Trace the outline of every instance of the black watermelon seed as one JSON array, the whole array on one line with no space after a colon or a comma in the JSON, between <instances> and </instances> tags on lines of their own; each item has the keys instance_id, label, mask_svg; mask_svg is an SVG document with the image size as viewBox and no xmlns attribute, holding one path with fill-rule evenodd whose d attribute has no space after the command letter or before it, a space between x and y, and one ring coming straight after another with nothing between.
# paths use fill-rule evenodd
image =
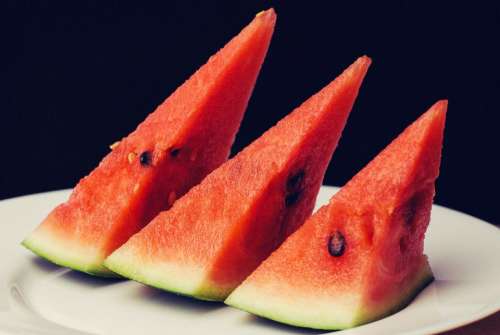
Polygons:
<instances>
[{"instance_id":1,"label":"black watermelon seed","mask_svg":"<svg viewBox=\"0 0 500 335\"><path fill-rule=\"evenodd\" d=\"M150 165L152 160L151 154L149 151L145 151L140 155L140 159L139 160L141 165L144 166L148 166Z\"/></svg>"},{"instance_id":2,"label":"black watermelon seed","mask_svg":"<svg viewBox=\"0 0 500 335\"><path fill-rule=\"evenodd\" d=\"M285 204L288 208L289 207L295 204L299 200L301 193L301 191L296 191L298 192L294 192L287 195L285 199Z\"/></svg>"},{"instance_id":3,"label":"black watermelon seed","mask_svg":"<svg viewBox=\"0 0 500 335\"><path fill-rule=\"evenodd\" d=\"M416 214L416 208L411 203L410 205L404 208L403 215L403 219L406 225L412 225L413 222Z\"/></svg>"},{"instance_id":4,"label":"black watermelon seed","mask_svg":"<svg viewBox=\"0 0 500 335\"><path fill-rule=\"evenodd\" d=\"M289 178L287 182L287 190L291 191L295 190L301 186L305 174L303 170L300 170L299 172Z\"/></svg>"},{"instance_id":5,"label":"black watermelon seed","mask_svg":"<svg viewBox=\"0 0 500 335\"><path fill-rule=\"evenodd\" d=\"M170 151L170 155L175 158L176 157L178 156L180 152L180 148L172 148Z\"/></svg>"},{"instance_id":6,"label":"black watermelon seed","mask_svg":"<svg viewBox=\"0 0 500 335\"><path fill-rule=\"evenodd\" d=\"M338 231L335 232L335 233L331 235L328 241L328 251L330 255L335 257L339 257L343 255L345 251L346 243L344 236Z\"/></svg>"}]
</instances>

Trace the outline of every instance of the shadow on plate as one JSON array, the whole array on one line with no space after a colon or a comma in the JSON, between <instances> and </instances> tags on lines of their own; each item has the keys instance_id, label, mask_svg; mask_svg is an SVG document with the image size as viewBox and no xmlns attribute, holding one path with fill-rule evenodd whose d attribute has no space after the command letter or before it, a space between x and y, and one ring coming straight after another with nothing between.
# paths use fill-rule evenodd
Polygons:
<instances>
[{"instance_id":1,"label":"shadow on plate","mask_svg":"<svg viewBox=\"0 0 500 335\"><path fill-rule=\"evenodd\" d=\"M127 280L121 277L108 278L104 277L99 277L95 276L85 273L73 270L71 270L61 275L61 277L65 279L73 282L77 284L95 288L102 287L106 287L112 285L118 284Z\"/></svg>"},{"instance_id":2,"label":"shadow on plate","mask_svg":"<svg viewBox=\"0 0 500 335\"><path fill-rule=\"evenodd\" d=\"M32 264L40 270L49 273L57 271L63 270L63 268L48 261L42 258L33 256L31 259Z\"/></svg>"},{"instance_id":3,"label":"shadow on plate","mask_svg":"<svg viewBox=\"0 0 500 335\"><path fill-rule=\"evenodd\" d=\"M268 328L272 328L272 329L283 333L294 334L325 334L330 333L333 331L320 330L308 328L302 328L280 323L272 320L252 315L248 315L247 319L243 322L247 323L251 323L257 326L260 326Z\"/></svg>"},{"instance_id":4,"label":"shadow on plate","mask_svg":"<svg viewBox=\"0 0 500 335\"><path fill-rule=\"evenodd\" d=\"M138 291L138 295L152 303L176 309L184 309L187 311L193 311L197 313L206 313L218 310L227 307L222 302L206 301L199 300L186 296L179 295L158 289L142 285Z\"/></svg>"},{"instance_id":5,"label":"shadow on plate","mask_svg":"<svg viewBox=\"0 0 500 335\"><path fill-rule=\"evenodd\" d=\"M42 258L38 257L34 257L32 260L32 264L38 269L48 274L54 273L57 276L73 282L77 284L83 285L91 287L103 287L119 283L124 281L124 278L110 278L98 277L94 276L81 272L62 267L52 263Z\"/></svg>"}]
</instances>

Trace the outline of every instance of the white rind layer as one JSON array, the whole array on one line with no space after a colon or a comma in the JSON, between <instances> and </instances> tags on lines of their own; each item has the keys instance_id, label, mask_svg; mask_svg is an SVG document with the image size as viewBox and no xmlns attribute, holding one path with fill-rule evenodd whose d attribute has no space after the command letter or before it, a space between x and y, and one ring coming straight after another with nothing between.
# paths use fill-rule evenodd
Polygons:
<instances>
[{"instance_id":1,"label":"white rind layer","mask_svg":"<svg viewBox=\"0 0 500 335\"><path fill-rule=\"evenodd\" d=\"M400 310L409 304L414 297L433 279L432 273L426 261L425 264L408 285L395 296L390 296L384 301L368 305L363 302L366 298L358 291L337 296L327 295L320 291L304 290L293 286L293 284L279 283L259 282L258 286L252 281L242 283L224 302L229 305L256 315L291 325L309 328L331 330L350 328L376 320ZM313 293L317 293L316 297Z\"/></svg>"},{"instance_id":2,"label":"white rind layer","mask_svg":"<svg viewBox=\"0 0 500 335\"><path fill-rule=\"evenodd\" d=\"M256 315L287 324L311 328L328 329L342 329L352 327L357 313L353 313L353 308L358 309L360 297L354 294L334 297L320 297L296 295L298 289L294 288L287 288L284 284L282 287L282 292L272 292L262 287L258 287L250 284L240 286L226 299L225 303L229 305Z\"/></svg>"},{"instance_id":3,"label":"white rind layer","mask_svg":"<svg viewBox=\"0 0 500 335\"><path fill-rule=\"evenodd\" d=\"M105 257L100 251L89 246L81 245L80 241L69 240L57 234L39 227L21 243L23 245L38 255L58 265L85 272L94 275L112 277L116 276L102 265Z\"/></svg>"},{"instance_id":4,"label":"white rind layer","mask_svg":"<svg viewBox=\"0 0 500 335\"><path fill-rule=\"evenodd\" d=\"M185 264L176 264L158 261L159 262L149 262L139 258L135 252L125 247L117 250L108 257L104 263L105 267L123 276L141 283L178 294L192 296L196 297L200 299L211 300L210 297L204 297L200 292L205 282L205 270L201 267L195 265Z\"/></svg>"}]
</instances>

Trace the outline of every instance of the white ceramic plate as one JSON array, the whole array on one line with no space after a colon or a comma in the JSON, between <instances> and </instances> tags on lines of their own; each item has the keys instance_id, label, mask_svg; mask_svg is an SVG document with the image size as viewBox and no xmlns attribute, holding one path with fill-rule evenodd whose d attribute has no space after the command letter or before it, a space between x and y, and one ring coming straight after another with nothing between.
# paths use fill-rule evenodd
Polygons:
<instances>
[{"instance_id":1,"label":"white ceramic plate","mask_svg":"<svg viewBox=\"0 0 500 335\"><path fill-rule=\"evenodd\" d=\"M36 257L22 247L19 243L44 217L54 206L67 198L69 191L65 190L21 197L0 202L0 334L123 334L250 334L254 335L275 334L324 333L324 332L290 327L255 317L219 303L202 302L153 289L131 281L100 279L53 265ZM473 217L435 205L426 239L425 250L429 256L436 280L429 286L405 309L387 318L354 329L334 333L355 335L370 334L430 334L454 328L474 321L500 310L500 229ZM318 200L318 205L324 204L337 189L331 187L322 187Z\"/></svg>"}]
</instances>

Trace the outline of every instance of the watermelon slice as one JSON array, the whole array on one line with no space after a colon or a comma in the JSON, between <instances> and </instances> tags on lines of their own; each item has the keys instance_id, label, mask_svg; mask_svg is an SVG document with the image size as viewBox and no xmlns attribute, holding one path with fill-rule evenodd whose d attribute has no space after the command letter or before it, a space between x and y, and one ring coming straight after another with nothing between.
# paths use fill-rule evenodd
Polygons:
<instances>
[{"instance_id":1,"label":"watermelon slice","mask_svg":"<svg viewBox=\"0 0 500 335\"><path fill-rule=\"evenodd\" d=\"M434 184L439 172L441 151L447 103L441 100L408 128L336 194L329 203L312 216L296 233L291 236L240 285L226 300L227 304L276 321L298 326L322 329L344 329L372 321L402 309L432 280L433 276L423 249L424 235L430 219L430 214L435 188Z\"/></svg>"},{"instance_id":2,"label":"watermelon slice","mask_svg":"<svg viewBox=\"0 0 500 335\"><path fill-rule=\"evenodd\" d=\"M112 273L102 265L105 258L161 211L171 206L174 201L226 160L238 129L273 34L276 17L275 12L271 9L259 14L256 18L169 97L131 134L112 147L111 151L91 174L80 181L67 202L55 208L42 223L22 244L39 255L55 263L92 274L106 276Z\"/></svg>"},{"instance_id":3,"label":"watermelon slice","mask_svg":"<svg viewBox=\"0 0 500 335\"><path fill-rule=\"evenodd\" d=\"M335 80L247 147L235 157L207 176L202 183L192 189L169 210L161 213L140 232L106 259L105 266L124 276L158 288L207 300L223 300L249 274L291 233L296 230L311 213L326 168L340 136L370 62L367 57L362 57Z\"/></svg>"}]
</instances>

